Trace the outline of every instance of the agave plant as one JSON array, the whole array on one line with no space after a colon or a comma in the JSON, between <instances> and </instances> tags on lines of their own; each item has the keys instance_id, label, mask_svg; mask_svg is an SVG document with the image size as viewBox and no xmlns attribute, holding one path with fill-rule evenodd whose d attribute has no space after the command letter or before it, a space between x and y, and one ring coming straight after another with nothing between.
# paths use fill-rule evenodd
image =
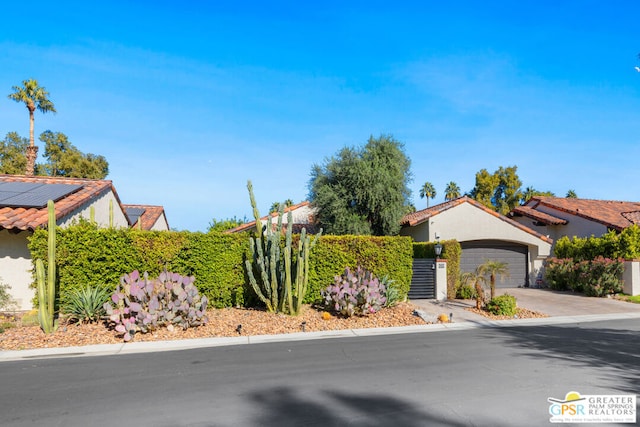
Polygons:
<instances>
[{"instance_id":1,"label":"agave plant","mask_svg":"<svg viewBox=\"0 0 640 427\"><path fill-rule=\"evenodd\" d=\"M103 287L96 287L86 286L85 288L79 289L75 289L68 297L62 308L63 313L68 315L69 320L84 323L88 323L97 322L106 313L103 307L108 300L111 294L109 290Z\"/></svg>"}]
</instances>

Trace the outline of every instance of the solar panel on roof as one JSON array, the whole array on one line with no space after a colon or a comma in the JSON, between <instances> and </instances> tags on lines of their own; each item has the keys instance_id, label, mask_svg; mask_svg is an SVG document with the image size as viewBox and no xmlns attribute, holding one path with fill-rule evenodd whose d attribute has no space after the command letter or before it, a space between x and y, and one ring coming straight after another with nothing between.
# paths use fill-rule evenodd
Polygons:
<instances>
[{"instance_id":1,"label":"solar panel on roof","mask_svg":"<svg viewBox=\"0 0 640 427\"><path fill-rule=\"evenodd\" d=\"M33 183L21 182L4 182L0 184L0 207L44 208L47 204L48 200L58 201L64 197L77 191L82 188L82 185L62 184Z\"/></svg>"},{"instance_id":2,"label":"solar panel on roof","mask_svg":"<svg viewBox=\"0 0 640 427\"><path fill-rule=\"evenodd\" d=\"M125 209L126 213L130 220L131 224L135 224L138 220L144 213L147 210L143 208L129 208L129 207Z\"/></svg>"}]
</instances>

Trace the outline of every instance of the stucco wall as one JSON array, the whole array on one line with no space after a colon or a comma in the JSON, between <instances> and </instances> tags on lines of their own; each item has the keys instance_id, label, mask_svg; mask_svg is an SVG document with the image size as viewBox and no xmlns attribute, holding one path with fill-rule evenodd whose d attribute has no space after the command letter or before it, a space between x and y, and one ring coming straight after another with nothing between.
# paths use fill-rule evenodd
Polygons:
<instances>
[{"instance_id":1,"label":"stucco wall","mask_svg":"<svg viewBox=\"0 0 640 427\"><path fill-rule=\"evenodd\" d=\"M16 301L19 310L29 310L32 306L31 300L34 296L34 291L28 287L32 281L31 272L31 257L27 245L28 241L27 239L32 233L25 231L16 234L12 233L7 230L0 230L0 282L11 286L10 293Z\"/></svg>"},{"instance_id":2,"label":"stucco wall","mask_svg":"<svg viewBox=\"0 0 640 427\"><path fill-rule=\"evenodd\" d=\"M150 230L155 231L165 231L169 230L169 228L168 223L164 214L162 214L156 221Z\"/></svg>"},{"instance_id":3,"label":"stucco wall","mask_svg":"<svg viewBox=\"0 0 640 427\"><path fill-rule=\"evenodd\" d=\"M546 206L541 205L536 208L537 210L568 221L568 223L563 225L541 226L536 226L533 224L534 220L525 216L512 218L517 222L530 228L544 235L547 235L555 241L564 236L571 237L587 237L594 236L599 237L609 232L606 226L596 222L565 212L556 210Z\"/></svg>"},{"instance_id":4,"label":"stucco wall","mask_svg":"<svg viewBox=\"0 0 640 427\"><path fill-rule=\"evenodd\" d=\"M80 218L90 219L91 205L95 210L95 220L99 227L109 227L109 201L112 200L113 210L113 226L116 228L129 227L128 221L116 198L112 191L109 191L94 199L90 203L86 203L63 218L58 220L57 224L62 227L68 226Z\"/></svg>"}]
</instances>

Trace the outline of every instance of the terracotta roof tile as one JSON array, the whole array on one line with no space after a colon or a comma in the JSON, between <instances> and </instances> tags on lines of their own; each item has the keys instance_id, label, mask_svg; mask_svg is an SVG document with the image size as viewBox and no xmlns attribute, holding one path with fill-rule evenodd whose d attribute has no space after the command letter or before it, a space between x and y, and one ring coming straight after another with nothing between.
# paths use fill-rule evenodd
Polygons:
<instances>
[{"instance_id":1,"label":"terracotta roof tile","mask_svg":"<svg viewBox=\"0 0 640 427\"><path fill-rule=\"evenodd\" d=\"M548 225L564 225L568 223L568 221L543 212L538 211L528 206L520 206L513 209L508 215L510 217L517 216L519 215L528 217L538 222Z\"/></svg>"},{"instance_id":2,"label":"terracotta roof tile","mask_svg":"<svg viewBox=\"0 0 640 427\"><path fill-rule=\"evenodd\" d=\"M540 206L545 206L590 220L604 225L608 227L619 231L635 223L638 218L636 212L640 211L640 203L636 202L601 200L570 198L562 198L546 196L537 196L530 199L525 205L536 210Z\"/></svg>"},{"instance_id":3,"label":"terracotta roof tile","mask_svg":"<svg viewBox=\"0 0 640 427\"><path fill-rule=\"evenodd\" d=\"M163 206L145 205L141 205L123 204L122 206L125 210L131 208L144 209L144 211L135 223L131 225L131 228L138 228L138 223L140 223L140 228L144 230L151 230L159 218L164 214L164 210Z\"/></svg>"},{"instance_id":4,"label":"terracotta roof tile","mask_svg":"<svg viewBox=\"0 0 640 427\"><path fill-rule=\"evenodd\" d=\"M29 177L18 175L0 175L0 182L24 182L48 184L60 184L81 185L82 187L77 191L64 197L56 202L55 207L56 219L61 219L92 199L111 190L120 204L118 196L110 180L95 180L75 178L44 177L40 176ZM0 229L31 230L46 226L48 219L47 208L2 207L0 211Z\"/></svg>"}]
</instances>

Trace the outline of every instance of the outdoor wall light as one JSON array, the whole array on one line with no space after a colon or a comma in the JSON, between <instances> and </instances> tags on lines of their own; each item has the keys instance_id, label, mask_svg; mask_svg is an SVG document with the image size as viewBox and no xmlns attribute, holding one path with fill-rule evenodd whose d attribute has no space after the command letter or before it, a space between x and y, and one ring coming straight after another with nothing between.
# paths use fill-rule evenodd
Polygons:
<instances>
[{"instance_id":1,"label":"outdoor wall light","mask_svg":"<svg viewBox=\"0 0 640 427\"><path fill-rule=\"evenodd\" d=\"M442 251L442 246L438 241L435 245L434 247L436 258L437 259L441 255Z\"/></svg>"}]
</instances>

